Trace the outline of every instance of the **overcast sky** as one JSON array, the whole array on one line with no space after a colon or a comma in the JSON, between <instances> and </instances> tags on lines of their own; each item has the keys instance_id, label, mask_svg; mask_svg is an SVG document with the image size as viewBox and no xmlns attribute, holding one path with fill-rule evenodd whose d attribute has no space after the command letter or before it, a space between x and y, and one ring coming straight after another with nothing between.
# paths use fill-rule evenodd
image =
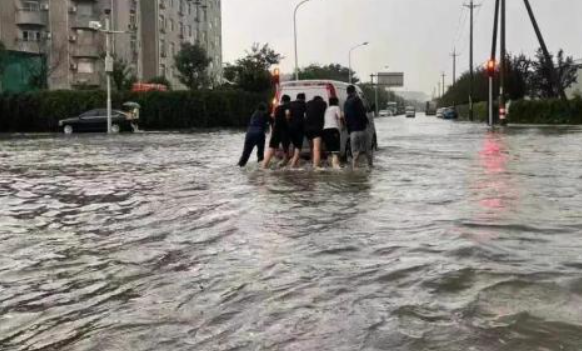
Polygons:
<instances>
[{"instance_id":1,"label":"overcast sky","mask_svg":"<svg viewBox=\"0 0 582 351\"><path fill-rule=\"evenodd\" d=\"M360 42L369 41L370 45L354 52L353 68L368 81L371 72L377 72L388 64L391 70L405 72L405 90L419 90L431 95L440 78L441 70L446 72L448 86L452 75L452 59L449 55L455 46L462 55L458 59L458 73L467 70L469 65L469 29L468 10L462 7L464 0L312 0L299 9L298 20L300 66L316 63L324 64L337 62L347 66L349 48ZM231 62L243 55L253 42L268 43L287 58L280 64L283 72L292 72L294 63L293 52L293 8L300 0L223 0L224 62ZM582 0L530 0L551 51L561 48L576 58L582 58ZM537 41L522 0L508 0L508 50L512 52L532 54L538 46ZM475 10L475 63L485 62L490 53L494 0L475 0L481 7Z\"/></svg>"}]
</instances>

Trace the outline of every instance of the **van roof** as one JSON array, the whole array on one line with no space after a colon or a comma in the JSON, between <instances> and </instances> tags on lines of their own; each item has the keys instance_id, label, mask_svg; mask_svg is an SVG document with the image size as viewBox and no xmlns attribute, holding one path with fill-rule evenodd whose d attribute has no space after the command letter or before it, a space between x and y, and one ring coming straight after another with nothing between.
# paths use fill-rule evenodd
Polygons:
<instances>
[{"instance_id":1,"label":"van roof","mask_svg":"<svg viewBox=\"0 0 582 351\"><path fill-rule=\"evenodd\" d=\"M335 86L339 86L346 87L350 85L349 83L339 81L329 80L300 80L298 81L289 81L283 82L281 83L281 87L297 87L302 86L300 87L309 86L324 86L328 84L331 84Z\"/></svg>"}]
</instances>

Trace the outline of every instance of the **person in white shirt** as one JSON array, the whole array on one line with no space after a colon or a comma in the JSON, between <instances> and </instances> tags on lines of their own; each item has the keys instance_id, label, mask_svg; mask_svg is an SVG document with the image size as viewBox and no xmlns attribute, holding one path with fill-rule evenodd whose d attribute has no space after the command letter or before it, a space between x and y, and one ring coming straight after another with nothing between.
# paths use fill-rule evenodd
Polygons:
<instances>
[{"instance_id":1,"label":"person in white shirt","mask_svg":"<svg viewBox=\"0 0 582 351\"><path fill-rule=\"evenodd\" d=\"M324 121L324 129L322 133L322 138L327 151L332 155L332 164L333 168L338 169L340 168L340 159L339 159L341 139L340 134L340 129L343 128L343 116L339 105L339 101L337 97L332 97L329 101L329 105L326 111Z\"/></svg>"}]
</instances>

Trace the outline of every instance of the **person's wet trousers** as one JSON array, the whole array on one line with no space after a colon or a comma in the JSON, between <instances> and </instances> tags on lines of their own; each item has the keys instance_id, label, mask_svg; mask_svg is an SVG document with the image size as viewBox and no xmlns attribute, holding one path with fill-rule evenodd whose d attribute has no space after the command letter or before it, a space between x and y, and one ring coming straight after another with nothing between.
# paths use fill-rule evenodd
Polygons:
<instances>
[{"instance_id":1,"label":"person's wet trousers","mask_svg":"<svg viewBox=\"0 0 582 351\"><path fill-rule=\"evenodd\" d=\"M240 167L244 167L247 163L251 155L254 148L257 147L257 156L258 162L262 162L264 157L265 141L266 137L264 132L250 132L246 134L244 146L243 153L240 159L239 164Z\"/></svg>"}]
</instances>

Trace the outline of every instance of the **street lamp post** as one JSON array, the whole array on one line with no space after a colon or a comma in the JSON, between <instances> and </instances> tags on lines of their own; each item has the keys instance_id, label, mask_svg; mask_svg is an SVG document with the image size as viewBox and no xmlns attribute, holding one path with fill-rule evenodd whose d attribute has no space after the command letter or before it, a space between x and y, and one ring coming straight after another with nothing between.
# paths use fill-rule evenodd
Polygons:
<instances>
[{"instance_id":1,"label":"street lamp post","mask_svg":"<svg viewBox=\"0 0 582 351\"><path fill-rule=\"evenodd\" d=\"M304 4L312 0L304 0L299 3L296 6L294 10L294 43L295 65L295 80L299 80L299 73L298 54L298 48L297 27L297 13L299 8Z\"/></svg>"},{"instance_id":2,"label":"street lamp post","mask_svg":"<svg viewBox=\"0 0 582 351\"><path fill-rule=\"evenodd\" d=\"M116 34L126 34L130 32L126 31L115 31L111 30L110 21L111 9L105 9L105 24L104 29L100 21L90 21L89 26L94 30L99 31L105 34L105 48L106 52L105 59L105 63L107 98L107 132L108 134L112 133L112 115L111 111L112 109L111 86L111 75L113 71L113 58L111 54L111 35Z\"/></svg>"},{"instance_id":3,"label":"street lamp post","mask_svg":"<svg viewBox=\"0 0 582 351\"><path fill-rule=\"evenodd\" d=\"M370 43L369 42L366 42L359 44L351 48L349 52L349 83L352 84L353 84L352 64L352 52L356 49L361 47L366 46Z\"/></svg>"}]
</instances>

